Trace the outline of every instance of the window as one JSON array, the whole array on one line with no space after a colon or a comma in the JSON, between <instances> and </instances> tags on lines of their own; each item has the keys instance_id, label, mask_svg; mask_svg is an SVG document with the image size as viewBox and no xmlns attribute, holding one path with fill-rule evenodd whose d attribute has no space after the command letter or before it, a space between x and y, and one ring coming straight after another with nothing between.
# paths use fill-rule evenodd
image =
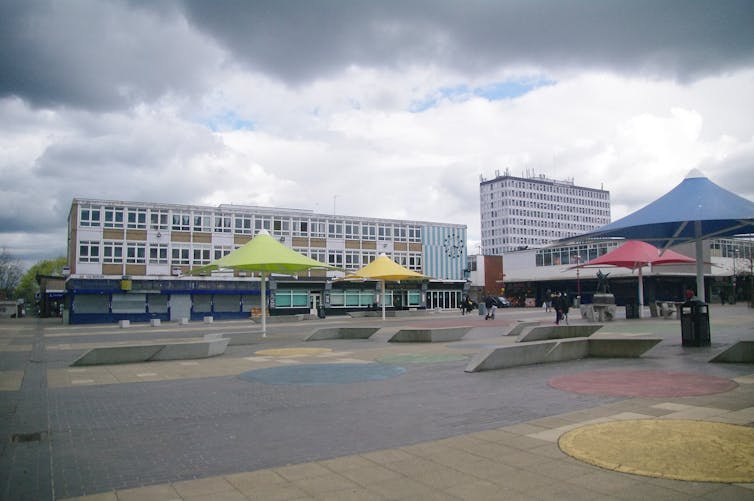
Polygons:
<instances>
[{"instance_id":1,"label":"window","mask_svg":"<svg viewBox=\"0 0 754 501\"><path fill-rule=\"evenodd\" d=\"M309 304L309 299L308 292L304 290L279 290L275 293L275 304L276 308L306 308Z\"/></svg>"},{"instance_id":2,"label":"window","mask_svg":"<svg viewBox=\"0 0 754 501\"><path fill-rule=\"evenodd\" d=\"M171 250L171 260L172 264L177 265L186 265L190 264L190 247L186 245L175 244Z\"/></svg>"},{"instance_id":3,"label":"window","mask_svg":"<svg viewBox=\"0 0 754 501\"><path fill-rule=\"evenodd\" d=\"M343 238L343 224L339 222L329 222L328 225L328 238L339 238L337 239Z\"/></svg>"},{"instance_id":4,"label":"window","mask_svg":"<svg viewBox=\"0 0 754 501\"><path fill-rule=\"evenodd\" d=\"M193 248L193 265L205 265L210 263L210 259L211 249L209 246L197 246Z\"/></svg>"},{"instance_id":5,"label":"window","mask_svg":"<svg viewBox=\"0 0 754 501\"><path fill-rule=\"evenodd\" d=\"M232 215L216 214L214 217L214 232L219 233L232 233Z\"/></svg>"},{"instance_id":6,"label":"window","mask_svg":"<svg viewBox=\"0 0 754 501\"><path fill-rule=\"evenodd\" d=\"M408 238L409 242L420 242L421 240L421 228L419 227L409 227L408 232Z\"/></svg>"},{"instance_id":7,"label":"window","mask_svg":"<svg viewBox=\"0 0 754 501\"><path fill-rule=\"evenodd\" d=\"M332 251L332 250L328 252L328 264L338 267L342 268L343 264L343 251Z\"/></svg>"},{"instance_id":8,"label":"window","mask_svg":"<svg viewBox=\"0 0 754 501\"><path fill-rule=\"evenodd\" d=\"M290 220L288 219L275 218L273 221L273 230L275 235L280 236L289 236L291 232L290 231Z\"/></svg>"},{"instance_id":9,"label":"window","mask_svg":"<svg viewBox=\"0 0 754 501\"><path fill-rule=\"evenodd\" d=\"M195 213L193 217L193 232L210 232L212 218L210 214L199 213Z\"/></svg>"},{"instance_id":10,"label":"window","mask_svg":"<svg viewBox=\"0 0 754 501\"><path fill-rule=\"evenodd\" d=\"M79 226L84 227L100 227L100 218L101 214L99 208L81 207L79 215Z\"/></svg>"},{"instance_id":11,"label":"window","mask_svg":"<svg viewBox=\"0 0 754 501\"><path fill-rule=\"evenodd\" d=\"M168 262L167 253L168 255L168 248L166 244L150 244L149 249L149 264L167 264Z\"/></svg>"},{"instance_id":12,"label":"window","mask_svg":"<svg viewBox=\"0 0 754 501\"><path fill-rule=\"evenodd\" d=\"M404 227L396 227L394 231L395 239L396 241L401 242L406 242L407 240L407 229Z\"/></svg>"},{"instance_id":13,"label":"window","mask_svg":"<svg viewBox=\"0 0 754 501\"><path fill-rule=\"evenodd\" d=\"M235 218L235 233L242 234L252 234L252 217L249 215L238 216L238 214Z\"/></svg>"},{"instance_id":14,"label":"window","mask_svg":"<svg viewBox=\"0 0 754 501\"><path fill-rule=\"evenodd\" d=\"M393 229L391 225L379 224L378 227L378 240L392 240Z\"/></svg>"},{"instance_id":15,"label":"window","mask_svg":"<svg viewBox=\"0 0 754 501\"><path fill-rule=\"evenodd\" d=\"M169 215L167 211L156 211L154 210L150 212L150 229L155 230L168 230L168 217Z\"/></svg>"},{"instance_id":16,"label":"window","mask_svg":"<svg viewBox=\"0 0 754 501\"><path fill-rule=\"evenodd\" d=\"M227 245L229 246L213 246L213 259L216 260L220 259L234 250L233 246Z\"/></svg>"},{"instance_id":17,"label":"window","mask_svg":"<svg viewBox=\"0 0 754 501\"><path fill-rule=\"evenodd\" d=\"M103 256L103 263L114 264L123 262L123 243L118 241L104 241L102 246Z\"/></svg>"},{"instance_id":18,"label":"window","mask_svg":"<svg viewBox=\"0 0 754 501\"><path fill-rule=\"evenodd\" d=\"M336 307L368 307L374 304L376 300L374 290L345 289L347 290L333 290L331 293L331 306Z\"/></svg>"},{"instance_id":19,"label":"window","mask_svg":"<svg viewBox=\"0 0 754 501\"><path fill-rule=\"evenodd\" d=\"M256 217L254 223L255 221L255 230L257 234L262 230L266 230L269 232L271 229L271 221L269 217Z\"/></svg>"},{"instance_id":20,"label":"window","mask_svg":"<svg viewBox=\"0 0 754 501\"><path fill-rule=\"evenodd\" d=\"M124 209L121 207L105 207L104 212L105 212L104 225L105 228L123 228L124 222Z\"/></svg>"},{"instance_id":21,"label":"window","mask_svg":"<svg viewBox=\"0 0 754 501\"><path fill-rule=\"evenodd\" d=\"M366 224L362 226L362 240L369 240L373 241L376 240L376 226L372 224Z\"/></svg>"},{"instance_id":22,"label":"window","mask_svg":"<svg viewBox=\"0 0 754 501\"><path fill-rule=\"evenodd\" d=\"M360 252L352 250L345 250L345 268L349 270L355 270L361 267L360 256Z\"/></svg>"},{"instance_id":23,"label":"window","mask_svg":"<svg viewBox=\"0 0 754 501\"><path fill-rule=\"evenodd\" d=\"M191 214L187 213L174 213L172 216L172 222L171 229L175 231L190 231Z\"/></svg>"},{"instance_id":24,"label":"window","mask_svg":"<svg viewBox=\"0 0 754 501\"><path fill-rule=\"evenodd\" d=\"M146 262L146 244L143 242L126 242L126 262L132 264L142 264Z\"/></svg>"},{"instance_id":25,"label":"window","mask_svg":"<svg viewBox=\"0 0 754 501\"><path fill-rule=\"evenodd\" d=\"M345 223L345 238L347 239L358 240L360 236L360 223Z\"/></svg>"},{"instance_id":26,"label":"window","mask_svg":"<svg viewBox=\"0 0 754 501\"><path fill-rule=\"evenodd\" d=\"M100 263L100 242L96 241L80 241L79 246L79 252L78 261L82 263Z\"/></svg>"},{"instance_id":27,"label":"window","mask_svg":"<svg viewBox=\"0 0 754 501\"><path fill-rule=\"evenodd\" d=\"M319 238L324 238L326 234L326 226L324 221L318 220L312 220L310 226L310 232L312 237Z\"/></svg>"},{"instance_id":28,"label":"window","mask_svg":"<svg viewBox=\"0 0 754 501\"><path fill-rule=\"evenodd\" d=\"M129 208L127 211L127 228L132 229L146 229L146 209L134 208Z\"/></svg>"},{"instance_id":29,"label":"window","mask_svg":"<svg viewBox=\"0 0 754 501\"><path fill-rule=\"evenodd\" d=\"M309 249L309 257L322 263L327 263L327 253L326 249ZM302 252L305 254L307 251Z\"/></svg>"},{"instance_id":30,"label":"window","mask_svg":"<svg viewBox=\"0 0 754 501\"><path fill-rule=\"evenodd\" d=\"M215 294L213 297L213 312L237 312L241 311L241 296L237 294Z\"/></svg>"},{"instance_id":31,"label":"window","mask_svg":"<svg viewBox=\"0 0 754 501\"><path fill-rule=\"evenodd\" d=\"M304 220L293 220L293 236L302 236L304 237L308 235L308 222Z\"/></svg>"}]
</instances>

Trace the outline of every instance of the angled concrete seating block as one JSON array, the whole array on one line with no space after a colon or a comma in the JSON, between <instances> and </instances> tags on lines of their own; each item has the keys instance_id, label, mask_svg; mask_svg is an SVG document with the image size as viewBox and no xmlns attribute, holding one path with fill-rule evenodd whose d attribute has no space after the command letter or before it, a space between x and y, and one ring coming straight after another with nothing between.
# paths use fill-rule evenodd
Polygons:
<instances>
[{"instance_id":1,"label":"angled concrete seating block","mask_svg":"<svg viewBox=\"0 0 754 501\"><path fill-rule=\"evenodd\" d=\"M93 348L73 362L70 366L102 365L132 363L151 361L178 360L186 359L205 358L220 355L225 352L229 339L220 338L207 340L146 345L130 345Z\"/></svg>"},{"instance_id":2,"label":"angled concrete seating block","mask_svg":"<svg viewBox=\"0 0 754 501\"><path fill-rule=\"evenodd\" d=\"M257 332L247 332L215 333L203 335L203 339L207 340L225 338L229 340L228 346L247 345L255 344L259 343L262 337L261 331Z\"/></svg>"},{"instance_id":3,"label":"angled concrete seating block","mask_svg":"<svg viewBox=\"0 0 754 501\"><path fill-rule=\"evenodd\" d=\"M401 329L389 339L389 342L440 342L457 341L461 339L467 334L471 327L443 327L439 328L415 328Z\"/></svg>"},{"instance_id":4,"label":"angled concrete seating block","mask_svg":"<svg viewBox=\"0 0 754 501\"><path fill-rule=\"evenodd\" d=\"M465 368L465 372L475 372L542 363L545 361L548 354L556 345L558 341L542 341L523 344L514 345L490 348L483 350L472 358Z\"/></svg>"},{"instance_id":5,"label":"angled concrete seating block","mask_svg":"<svg viewBox=\"0 0 754 501\"><path fill-rule=\"evenodd\" d=\"M522 333L517 338L516 342L525 342L538 341L552 339L560 339L580 337L588 337L604 326L600 324L584 324L582 325L557 325L537 326L524 329Z\"/></svg>"},{"instance_id":6,"label":"angled concrete seating block","mask_svg":"<svg viewBox=\"0 0 754 501\"><path fill-rule=\"evenodd\" d=\"M662 338L640 337L631 337L633 338L621 337L610 338L604 337L597 338L588 338L589 357L628 358L635 358L640 356L661 342Z\"/></svg>"},{"instance_id":7,"label":"angled concrete seating block","mask_svg":"<svg viewBox=\"0 0 754 501\"><path fill-rule=\"evenodd\" d=\"M154 327L155 326L160 326L161 324L161 319L150 319L150 325Z\"/></svg>"},{"instance_id":8,"label":"angled concrete seating block","mask_svg":"<svg viewBox=\"0 0 754 501\"><path fill-rule=\"evenodd\" d=\"M118 322L120 328L126 328L130 327L130 320L119 320L119 324Z\"/></svg>"},{"instance_id":9,"label":"angled concrete seating block","mask_svg":"<svg viewBox=\"0 0 754 501\"><path fill-rule=\"evenodd\" d=\"M306 341L322 340L329 339L367 339L370 337L380 329L380 327L331 327L327 328L322 328L315 331L310 336L306 338Z\"/></svg>"},{"instance_id":10,"label":"angled concrete seating block","mask_svg":"<svg viewBox=\"0 0 754 501\"><path fill-rule=\"evenodd\" d=\"M230 340L223 338L217 339L205 340L200 342L170 343L166 343L158 352L148 360L152 361L181 360L186 359L206 358L224 354Z\"/></svg>"},{"instance_id":11,"label":"angled concrete seating block","mask_svg":"<svg viewBox=\"0 0 754 501\"><path fill-rule=\"evenodd\" d=\"M710 363L750 363L754 362L754 340L742 340L744 341L739 341L709 360Z\"/></svg>"},{"instance_id":12,"label":"angled concrete seating block","mask_svg":"<svg viewBox=\"0 0 754 501\"><path fill-rule=\"evenodd\" d=\"M142 345L120 346L101 347L93 348L89 350L71 364L71 366L102 365L142 362L149 359L162 349L163 344L155 345Z\"/></svg>"},{"instance_id":13,"label":"angled concrete seating block","mask_svg":"<svg viewBox=\"0 0 754 501\"><path fill-rule=\"evenodd\" d=\"M541 325L543 321L519 321L505 336L517 336L521 334L524 329Z\"/></svg>"},{"instance_id":14,"label":"angled concrete seating block","mask_svg":"<svg viewBox=\"0 0 754 501\"><path fill-rule=\"evenodd\" d=\"M569 360L575 360L590 357L588 340L585 338L572 338L568 339L557 340L551 350L547 352L544 362L557 362Z\"/></svg>"}]
</instances>

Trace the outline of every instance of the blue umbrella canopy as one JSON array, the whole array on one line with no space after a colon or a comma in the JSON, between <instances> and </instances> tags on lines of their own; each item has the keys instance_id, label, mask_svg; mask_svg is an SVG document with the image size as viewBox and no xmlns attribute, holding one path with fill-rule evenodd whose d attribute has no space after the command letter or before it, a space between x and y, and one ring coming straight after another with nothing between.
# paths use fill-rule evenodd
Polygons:
<instances>
[{"instance_id":1,"label":"blue umbrella canopy","mask_svg":"<svg viewBox=\"0 0 754 501\"><path fill-rule=\"evenodd\" d=\"M655 245L663 250L681 243L735 235L754 233L754 203L723 188L703 176L698 170L694 169L682 182L669 192L658 199L633 213L598 229L580 236L581 238L616 237L641 240Z\"/></svg>"},{"instance_id":2,"label":"blue umbrella canopy","mask_svg":"<svg viewBox=\"0 0 754 501\"><path fill-rule=\"evenodd\" d=\"M649 242L657 246L663 251L672 246L688 242L696 242L697 278L697 294L700 299L705 300L704 283L702 241L708 239L754 233L754 203L727 190L712 182L699 171L694 168L682 182L666 194L642 208L614 222L590 232L558 241L561 243L591 239L618 237Z\"/></svg>"}]
</instances>

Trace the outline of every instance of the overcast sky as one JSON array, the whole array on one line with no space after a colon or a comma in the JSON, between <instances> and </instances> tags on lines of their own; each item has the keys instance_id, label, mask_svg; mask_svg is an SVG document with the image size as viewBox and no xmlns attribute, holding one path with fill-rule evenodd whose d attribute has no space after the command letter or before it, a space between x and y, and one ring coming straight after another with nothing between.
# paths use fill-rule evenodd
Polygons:
<instances>
[{"instance_id":1,"label":"overcast sky","mask_svg":"<svg viewBox=\"0 0 754 501\"><path fill-rule=\"evenodd\" d=\"M0 246L27 263L66 254L66 217L73 197L211 205L229 203L308 209L326 213L468 224L469 252L479 250L479 176L489 179L509 168L511 175L541 174L611 191L613 220L639 208L676 186L695 167L721 186L754 201L754 0L634 0L548 1L444 0L134 1L102 0L0 0Z\"/></svg>"}]
</instances>

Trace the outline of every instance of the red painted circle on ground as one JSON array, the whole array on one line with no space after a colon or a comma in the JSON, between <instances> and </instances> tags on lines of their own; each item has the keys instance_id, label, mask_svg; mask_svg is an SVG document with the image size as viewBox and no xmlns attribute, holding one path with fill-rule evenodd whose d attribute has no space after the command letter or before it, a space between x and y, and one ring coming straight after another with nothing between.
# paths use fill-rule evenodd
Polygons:
<instances>
[{"instance_id":1,"label":"red painted circle on ground","mask_svg":"<svg viewBox=\"0 0 754 501\"><path fill-rule=\"evenodd\" d=\"M591 371L549 379L549 384L554 388L581 394L587 394L613 396L646 397L677 397L713 394L729 391L737 387L737 383L731 380L702 374L658 371Z\"/></svg>"}]
</instances>

